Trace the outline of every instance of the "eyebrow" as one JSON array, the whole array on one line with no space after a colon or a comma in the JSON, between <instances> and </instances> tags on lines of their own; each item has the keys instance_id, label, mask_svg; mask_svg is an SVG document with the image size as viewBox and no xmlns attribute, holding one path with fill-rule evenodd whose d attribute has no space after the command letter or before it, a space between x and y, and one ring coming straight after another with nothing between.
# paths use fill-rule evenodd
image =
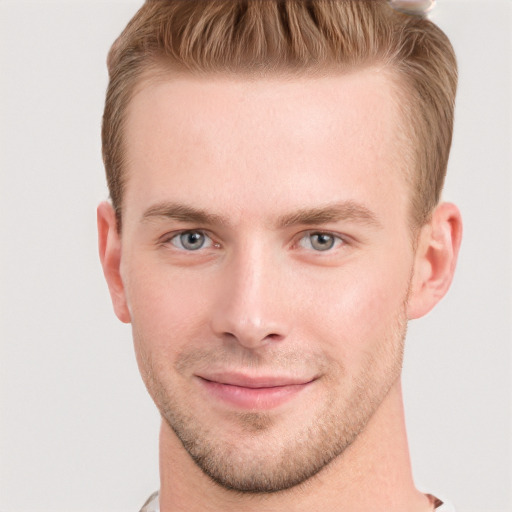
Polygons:
<instances>
[{"instance_id":1,"label":"eyebrow","mask_svg":"<svg viewBox=\"0 0 512 512\"><path fill-rule=\"evenodd\" d=\"M142 222L157 218L164 218L183 222L201 224L206 225L221 224L223 225L228 223L227 219L221 216L193 207L179 203L162 202L152 206L143 213Z\"/></svg>"},{"instance_id":2,"label":"eyebrow","mask_svg":"<svg viewBox=\"0 0 512 512\"><path fill-rule=\"evenodd\" d=\"M289 215L285 215L279 218L278 225L281 228L286 228L298 225L317 225L331 222L348 221L354 222L372 227L381 228L382 225L375 214L365 206L351 201L347 201L317 208L303 209Z\"/></svg>"},{"instance_id":3,"label":"eyebrow","mask_svg":"<svg viewBox=\"0 0 512 512\"><path fill-rule=\"evenodd\" d=\"M351 201L347 201L319 207L302 209L279 217L277 221L277 229L284 229L298 225L315 225L343 221L354 222L372 227L381 228L382 226L375 214L365 206ZM143 222L159 218L174 220L182 222L206 225L229 225L229 218L180 203L162 202L149 207L142 215Z\"/></svg>"}]
</instances>

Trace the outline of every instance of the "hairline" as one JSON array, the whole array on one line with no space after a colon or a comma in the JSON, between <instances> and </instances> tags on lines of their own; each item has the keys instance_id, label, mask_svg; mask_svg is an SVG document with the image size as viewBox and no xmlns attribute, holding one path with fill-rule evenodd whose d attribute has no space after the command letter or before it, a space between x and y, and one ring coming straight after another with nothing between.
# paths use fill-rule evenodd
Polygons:
<instances>
[{"instance_id":1,"label":"hairline","mask_svg":"<svg viewBox=\"0 0 512 512\"><path fill-rule=\"evenodd\" d=\"M414 154L419 143L416 136L406 139L406 132L413 133L411 116L413 96L412 87L406 83L405 78L396 65L383 59L376 59L356 64L323 63L317 66L297 67L284 65L270 69L240 69L192 70L161 56L147 58L139 74L133 77L133 81L120 122L121 139L120 146L122 154L121 175L121 189L119 211L116 210L117 226L120 235L122 230L122 216L125 202L127 177L126 172L126 149L125 144L126 124L134 98L149 86L189 77L195 78L257 81L270 80L294 80L300 78L311 80L329 77L346 76L373 68L384 72L389 78L389 84L394 89L395 107L398 114L399 124L397 132L397 165L401 167L400 171L404 176L409 194L409 221L412 234L416 234L420 227L427 223L429 218L424 219L422 223L418 222L413 202L415 193L414 186L418 176L418 160ZM398 101L398 97L405 98L403 102Z\"/></svg>"}]
</instances>

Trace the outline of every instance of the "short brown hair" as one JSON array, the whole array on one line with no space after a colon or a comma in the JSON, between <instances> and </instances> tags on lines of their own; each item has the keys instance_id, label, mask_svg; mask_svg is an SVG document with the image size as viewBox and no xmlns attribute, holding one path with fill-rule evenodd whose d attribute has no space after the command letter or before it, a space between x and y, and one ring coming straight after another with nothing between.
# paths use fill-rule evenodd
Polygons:
<instances>
[{"instance_id":1,"label":"short brown hair","mask_svg":"<svg viewBox=\"0 0 512 512\"><path fill-rule=\"evenodd\" d=\"M145 74L167 62L170 66L192 73L226 72L231 73L314 72L327 67L342 70L382 63L393 71L401 86L403 111L415 169L411 174L412 194L412 225L419 226L426 222L439 200L445 177L452 137L454 105L457 82L457 66L452 46L444 33L425 17L405 14L392 9L386 0L147 0L111 47L108 58L109 81L103 118L102 137L103 156L111 198L120 230L123 193L126 181L123 172L123 127L129 102L137 85Z\"/></svg>"}]
</instances>

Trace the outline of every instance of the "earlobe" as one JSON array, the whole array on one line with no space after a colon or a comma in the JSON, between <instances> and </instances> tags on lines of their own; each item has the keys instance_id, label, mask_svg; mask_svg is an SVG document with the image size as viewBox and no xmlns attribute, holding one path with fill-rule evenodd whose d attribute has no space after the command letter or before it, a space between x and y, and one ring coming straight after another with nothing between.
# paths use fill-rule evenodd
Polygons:
<instances>
[{"instance_id":1,"label":"earlobe","mask_svg":"<svg viewBox=\"0 0 512 512\"><path fill-rule=\"evenodd\" d=\"M121 239L117 229L117 225L115 213L113 207L107 202L103 202L98 206L97 213L98 241L100 259L108 286L115 313L122 322L127 323L131 321L130 314L127 305L124 287L120 272L121 256Z\"/></svg>"},{"instance_id":2,"label":"earlobe","mask_svg":"<svg viewBox=\"0 0 512 512\"><path fill-rule=\"evenodd\" d=\"M431 220L421 229L417 246L408 304L408 319L420 318L425 315L438 303L448 290L454 275L462 234L462 221L460 213L457 207L450 203L442 203L434 210Z\"/></svg>"}]
</instances>

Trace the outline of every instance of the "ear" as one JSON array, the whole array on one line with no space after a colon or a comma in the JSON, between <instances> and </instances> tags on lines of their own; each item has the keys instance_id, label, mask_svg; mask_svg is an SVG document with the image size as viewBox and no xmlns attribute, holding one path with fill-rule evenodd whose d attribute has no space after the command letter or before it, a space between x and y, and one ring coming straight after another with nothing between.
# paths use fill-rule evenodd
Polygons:
<instances>
[{"instance_id":1,"label":"ear","mask_svg":"<svg viewBox=\"0 0 512 512\"><path fill-rule=\"evenodd\" d=\"M452 281L456 266L457 258L462 236L462 221L460 213L457 207L450 203L442 203L434 210L431 220L421 228L416 249L415 260L407 310L409 319L420 318L426 314L438 303L448 290Z\"/></svg>"},{"instance_id":2,"label":"ear","mask_svg":"<svg viewBox=\"0 0 512 512\"><path fill-rule=\"evenodd\" d=\"M97 211L98 241L100 258L105 278L107 282L111 297L115 313L120 320L125 323L129 323L131 319L126 300L123 282L121 276L120 270L121 256L121 238L117 228L116 216L113 207L107 202L103 202L98 206Z\"/></svg>"}]
</instances>

